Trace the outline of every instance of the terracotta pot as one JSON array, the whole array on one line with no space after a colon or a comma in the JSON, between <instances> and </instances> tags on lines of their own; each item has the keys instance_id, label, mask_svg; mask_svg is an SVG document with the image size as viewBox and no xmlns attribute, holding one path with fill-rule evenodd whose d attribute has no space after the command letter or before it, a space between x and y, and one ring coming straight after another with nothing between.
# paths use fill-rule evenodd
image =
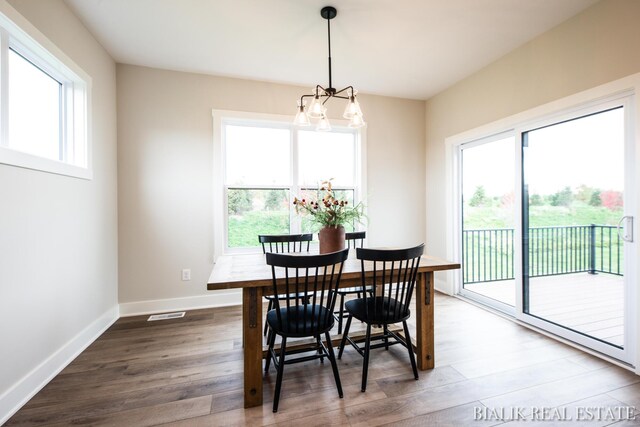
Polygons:
<instances>
[{"instance_id":1,"label":"terracotta pot","mask_svg":"<svg viewBox=\"0 0 640 427\"><path fill-rule=\"evenodd\" d=\"M321 229L319 233L319 250L321 254L329 253L339 251L345 249L345 230L343 226L333 227L328 226Z\"/></svg>"}]
</instances>

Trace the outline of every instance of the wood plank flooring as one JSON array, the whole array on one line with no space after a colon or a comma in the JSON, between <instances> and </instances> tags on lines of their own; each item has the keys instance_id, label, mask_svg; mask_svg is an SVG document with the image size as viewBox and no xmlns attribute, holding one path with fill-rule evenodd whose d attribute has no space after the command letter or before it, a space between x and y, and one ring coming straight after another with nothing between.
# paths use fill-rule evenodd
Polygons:
<instances>
[{"instance_id":1,"label":"wood plank flooring","mask_svg":"<svg viewBox=\"0 0 640 427\"><path fill-rule=\"evenodd\" d=\"M243 409L241 307L232 307L189 311L184 318L146 323L146 316L120 319L7 422L11 426L47 425L180 426L264 425L334 425L375 426L379 425L486 426L503 424L500 420L474 421L475 408L520 407L566 407L570 412L581 406L613 407L633 405L640 408L640 377L527 329L458 299L436 294L436 368L420 372L420 381L413 380L408 357L400 345L372 352L367 393L360 393L362 358L351 348L347 348L339 366L345 398L338 398L329 364L316 361L286 366L279 412L275 414L270 411L276 374L273 369L264 377L265 406ZM637 421L620 421L618 426L639 425ZM611 425L615 419L585 425ZM545 426L559 425L552 422L540 422ZM539 425L530 421L522 425Z\"/></svg>"}]
</instances>

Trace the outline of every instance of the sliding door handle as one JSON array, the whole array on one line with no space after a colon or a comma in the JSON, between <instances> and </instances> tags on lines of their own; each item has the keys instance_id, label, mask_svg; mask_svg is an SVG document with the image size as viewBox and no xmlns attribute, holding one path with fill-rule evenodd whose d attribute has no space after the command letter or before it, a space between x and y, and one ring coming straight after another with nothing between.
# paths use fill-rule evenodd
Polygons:
<instances>
[{"instance_id":1,"label":"sliding door handle","mask_svg":"<svg viewBox=\"0 0 640 427\"><path fill-rule=\"evenodd\" d=\"M617 232L620 239L627 242L633 242L633 216L625 215L619 220L617 227ZM624 221L624 226L623 224Z\"/></svg>"}]
</instances>

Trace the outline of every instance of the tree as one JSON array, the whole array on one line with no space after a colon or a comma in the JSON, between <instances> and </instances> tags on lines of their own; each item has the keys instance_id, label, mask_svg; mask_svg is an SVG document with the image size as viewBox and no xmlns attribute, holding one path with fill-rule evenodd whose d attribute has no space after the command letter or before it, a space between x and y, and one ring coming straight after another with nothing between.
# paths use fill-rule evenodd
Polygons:
<instances>
[{"instance_id":1,"label":"tree","mask_svg":"<svg viewBox=\"0 0 640 427\"><path fill-rule=\"evenodd\" d=\"M590 199L589 200L589 205L592 206L600 206L602 205L601 194L600 190L596 189L595 189L591 195Z\"/></svg>"},{"instance_id":2,"label":"tree","mask_svg":"<svg viewBox=\"0 0 640 427\"><path fill-rule=\"evenodd\" d=\"M538 194L531 194L529 198L529 205L532 206L538 206L543 204L543 202L542 197Z\"/></svg>"},{"instance_id":3,"label":"tree","mask_svg":"<svg viewBox=\"0 0 640 427\"><path fill-rule=\"evenodd\" d=\"M570 206L573 200L573 194L570 187L567 186L562 190L550 196L550 204L553 206Z\"/></svg>"},{"instance_id":4,"label":"tree","mask_svg":"<svg viewBox=\"0 0 640 427\"><path fill-rule=\"evenodd\" d=\"M239 215L247 211L251 210L252 206L253 198L252 194L250 190L236 189L228 189L228 210L229 214L235 215Z\"/></svg>"},{"instance_id":5,"label":"tree","mask_svg":"<svg viewBox=\"0 0 640 427\"><path fill-rule=\"evenodd\" d=\"M593 195L594 191L598 191L593 188L583 184L578 187L576 192L575 199L585 203L589 203Z\"/></svg>"},{"instance_id":6,"label":"tree","mask_svg":"<svg viewBox=\"0 0 640 427\"><path fill-rule=\"evenodd\" d=\"M604 191L600 194L602 205L611 210L615 210L623 206L623 200L622 193L618 191Z\"/></svg>"},{"instance_id":7,"label":"tree","mask_svg":"<svg viewBox=\"0 0 640 427\"><path fill-rule=\"evenodd\" d=\"M278 190L274 189L268 191L265 197L265 202L264 206L265 210L271 210L269 211L279 210L282 206L285 199L284 197L283 190Z\"/></svg>"},{"instance_id":8,"label":"tree","mask_svg":"<svg viewBox=\"0 0 640 427\"><path fill-rule=\"evenodd\" d=\"M481 206L485 204L486 200L486 196L485 191L483 186L477 186L469 202L469 205L473 207Z\"/></svg>"}]
</instances>

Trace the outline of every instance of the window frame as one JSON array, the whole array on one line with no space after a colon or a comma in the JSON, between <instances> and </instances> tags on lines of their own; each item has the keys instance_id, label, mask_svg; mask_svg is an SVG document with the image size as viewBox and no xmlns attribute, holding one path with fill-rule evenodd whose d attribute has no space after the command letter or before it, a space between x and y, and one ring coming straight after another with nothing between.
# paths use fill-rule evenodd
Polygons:
<instances>
[{"instance_id":1,"label":"window frame","mask_svg":"<svg viewBox=\"0 0 640 427\"><path fill-rule=\"evenodd\" d=\"M213 109L212 114L213 118L214 148L213 206L214 216L213 238L214 246L214 262L220 256L228 254L247 253L257 253L262 251L261 246L230 248L228 244L228 214L227 195L229 189L282 189L289 192L290 199L310 186L298 183L298 130L307 130L293 124L290 116L220 110ZM285 185L261 185L257 183L250 183L245 185L227 184L226 179L225 125L235 125L287 129L291 132L289 140L290 166L289 182ZM353 190L355 204L362 201L366 190L366 126L358 129L349 129L347 120L332 120L333 132L349 133L354 135L354 183L353 187L345 186L335 186L334 190ZM289 209L290 233L301 233L301 219L293 210Z\"/></svg>"},{"instance_id":2,"label":"window frame","mask_svg":"<svg viewBox=\"0 0 640 427\"><path fill-rule=\"evenodd\" d=\"M20 14L8 5L3 5L0 9L0 164L19 167L89 180L93 179L92 160L92 151L90 135L90 105L92 80L88 75ZM9 72L8 63L10 50L21 56L35 67L61 84L59 118L59 144L58 149L61 153L59 160L39 156L9 147Z\"/></svg>"}]
</instances>

